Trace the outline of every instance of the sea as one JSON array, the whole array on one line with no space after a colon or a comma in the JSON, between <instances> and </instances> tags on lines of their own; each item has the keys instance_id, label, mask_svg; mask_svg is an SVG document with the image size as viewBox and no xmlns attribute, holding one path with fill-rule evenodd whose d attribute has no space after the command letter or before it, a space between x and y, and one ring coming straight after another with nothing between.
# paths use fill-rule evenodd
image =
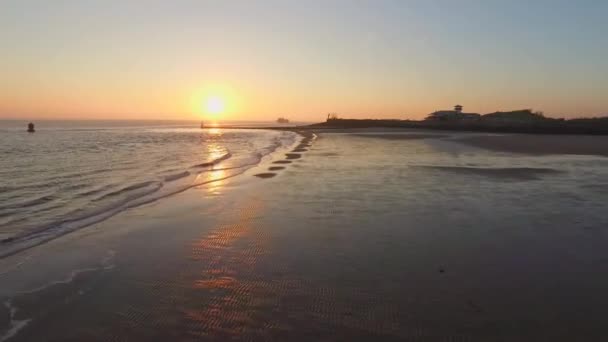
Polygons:
<instances>
[{"instance_id":1,"label":"sea","mask_svg":"<svg viewBox=\"0 0 608 342\"><path fill-rule=\"evenodd\" d=\"M27 121L0 121L0 257L7 256L108 218L126 209L152 202L188 189L239 175L259 163L266 156L283 146L288 146L296 141L297 133L276 130L200 128L200 122L174 121L37 121L35 134L26 132ZM227 122L221 126L257 127L274 125L267 122Z\"/></svg>"}]
</instances>

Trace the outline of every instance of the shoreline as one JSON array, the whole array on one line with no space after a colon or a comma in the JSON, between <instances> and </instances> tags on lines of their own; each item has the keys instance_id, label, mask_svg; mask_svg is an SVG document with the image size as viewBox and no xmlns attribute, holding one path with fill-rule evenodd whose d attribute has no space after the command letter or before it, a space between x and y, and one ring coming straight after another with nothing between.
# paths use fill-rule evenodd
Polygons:
<instances>
[{"instance_id":1,"label":"shoreline","mask_svg":"<svg viewBox=\"0 0 608 342\"><path fill-rule=\"evenodd\" d=\"M488 132L444 130L425 127L410 128L390 127L357 127L353 128L343 127L325 127L306 126L302 127L262 127L254 129L263 129L291 131L301 134L308 132L319 134L343 133L370 137L375 134L376 138L397 140L408 139L450 139L456 142L491 151L535 155L591 155L608 157L608 136L604 135L572 134L561 133L557 134L519 133L505 132ZM224 129L235 129L232 127L218 127Z\"/></svg>"},{"instance_id":2,"label":"shoreline","mask_svg":"<svg viewBox=\"0 0 608 342\"><path fill-rule=\"evenodd\" d=\"M319 134L319 139L300 142L228 181L210 187L200 187L123 212L107 220L0 261L0 305L0 337L19 329L10 341L55 340L225 340L404 340L408 339L490 341L497 335L513 341L569 340L584 333L607 334L596 313L601 311L607 279L605 271L606 250L597 238L605 225L606 192L598 191L597 184L607 178L601 159L521 158L517 155L487 153L463 144L455 136L480 136L476 134L453 133L448 136L400 130L355 130L350 134ZM596 247L579 249L572 254L572 244ZM255 177L274 170L276 177ZM513 328L512 322L534 322ZM583 292L589 295L573 298L570 294ZM269 170L282 164L286 169ZM579 310L582 304L593 310Z\"/></svg>"},{"instance_id":3,"label":"shoreline","mask_svg":"<svg viewBox=\"0 0 608 342\"><path fill-rule=\"evenodd\" d=\"M213 186L213 183L225 181L242 175L251 169L263 163L265 157L272 157L273 154L280 153L282 149L292 155L291 159L294 159L293 155L299 155L302 151L292 151L298 149L303 143L308 144L314 139L314 133L310 132L300 132L293 130L292 132L300 136L299 141L297 137L292 145L288 146L282 146L267 155L262 157L258 164L252 167L246 164L238 167L223 169L220 167L221 174L213 175L215 168L220 164L216 163L209 163L210 170L201 171L199 175L205 172L209 172L209 178L174 190L160 196L148 198L146 197L136 198L123 205L114 207L94 215L85 217L81 219L69 220L57 224L58 228L52 228L58 233L52 234L47 234L46 228L24 233L6 238L0 239L0 247L4 247L0 251L0 261L63 237L103 222L126 211L171 197L194 188L206 186ZM266 173L265 178L269 178L275 176L276 172ZM278 169L270 171L280 171Z\"/></svg>"},{"instance_id":4,"label":"shoreline","mask_svg":"<svg viewBox=\"0 0 608 342\"><path fill-rule=\"evenodd\" d=\"M519 119L515 117L509 120L508 116L517 112L506 113L506 118L493 120L483 118L469 121L465 120L450 120L446 121L426 120L411 120L361 119L329 119L324 122L308 125L315 127L344 128L358 128L381 127L422 129L429 129L447 131L479 132L488 133L510 133L533 134L552 134L608 135L608 118L576 119L569 120L530 116L526 119Z\"/></svg>"},{"instance_id":5,"label":"shoreline","mask_svg":"<svg viewBox=\"0 0 608 342\"><path fill-rule=\"evenodd\" d=\"M317 137L313 132L293 132L299 135L293 144L284 146L269 154L256 165L233 177L221 178L209 183L190 187L182 191L155 201L145 203L140 206L130 207L104 219L81 228L5 255L0 260L0 277L6 286L0 292L0 341L28 340L27 333L37 334L31 324L41 324L38 310L28 305L31 300L45 300L56 306L53 302L55 296L72 296L74 291L82 295L83 291L77 288L88 281L101 281L105 277L111 277L118 265L118 258L127 251L119 249L122 241L116 240L116 236L123 236L131 244L138 244L138 238L133 236L149 229L165 236L164 224L157 224L155 219L143 219L140 213L156 212L154 216L167 217L169 221L177 221L188 226L188 233L181 232L177 235L190 239L199 233L196 222L199 218L201 207L222 216L223 211L234 211L241 216L244 209L240 206L233 208L234 202L242 202L241 194L244 190L251 198L252 188L259 188L276 176L287 171L294 162L300 162ZM217 217L212 220L206 219L205 229L212 231ZM49 263L45 272L27 271L41 267L34 260L42 264ZM238 187L242 190L222 192L217 189ZM179 263L189 259L180 253L175 261ZM224 215L223 221L233 221L234 217ZM160 240L149 241L157 247ZM66 260L64 253L69 250L70 257ZM124 223L112 229L116 222ZM218 253L215 246L209 252ZM45 255L45 260L40 260L41 255ZM18 273L25 273L22 277L18 277ZM208 196L199 196L208 192ZM158 212L153 208L162 208ZM88 246L94 240L94 245Z\"/></svg>"}]
</instances>

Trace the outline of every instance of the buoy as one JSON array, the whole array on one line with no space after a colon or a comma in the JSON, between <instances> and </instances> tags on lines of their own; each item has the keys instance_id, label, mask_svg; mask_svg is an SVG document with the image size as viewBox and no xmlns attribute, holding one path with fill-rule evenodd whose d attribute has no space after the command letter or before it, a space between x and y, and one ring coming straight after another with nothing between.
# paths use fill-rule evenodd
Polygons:
<instances>
[{"instance_id":1,"label":"buoy","mask_svg":"<svg viewBox=\"0 0 608 342\"><path fill-rule=\"evenodd\" d=\"M32 133L35 132L35 128L34 124L30 122L28 125L27 133L28 132Z\"/></svg>"}]
</instances>

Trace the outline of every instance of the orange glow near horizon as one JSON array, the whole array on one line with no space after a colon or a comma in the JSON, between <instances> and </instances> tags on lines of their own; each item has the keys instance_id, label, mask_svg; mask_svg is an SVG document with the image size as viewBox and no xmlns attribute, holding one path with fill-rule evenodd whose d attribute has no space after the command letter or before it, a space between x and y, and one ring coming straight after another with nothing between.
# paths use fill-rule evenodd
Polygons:
<instances>
[{"instance_id":1,"label":"orange glow near horizon","mask_svg":"<svg viewBox=\"0 0 608 342\"><path fill-rule=\"evenodd\" d=\"M118 120L273 121L282 116L294 122L323 122L329 112L352 119L422 119L434 111L449 109L459 102L467 112L480 114L531 108L552 117L608 116L608 45L604 43L608 23L602 15L608 8L608 2L595 1L593 6L581 6L573 1L560 3L548 11L544 2L509 1L485 2L470 1L457 6L448 1L440 5L429 1L388 1L341 4L334 2L285 1L280 6L268 1L190 1L180 7L166 1L154 1L141 10L139 1L70 1L60 7L51 1L13 1L0 12L2 51L0 86L0 119L33 120L45 119ZM138 20L126 20L135 14Z\"/></svg>"}]
</instances>

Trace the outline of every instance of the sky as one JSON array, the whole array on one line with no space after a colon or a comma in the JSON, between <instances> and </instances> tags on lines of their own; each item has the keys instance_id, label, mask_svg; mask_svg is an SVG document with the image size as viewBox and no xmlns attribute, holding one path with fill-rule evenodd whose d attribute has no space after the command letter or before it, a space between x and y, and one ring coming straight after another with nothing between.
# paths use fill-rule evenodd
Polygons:
<instances>
[{"instance_id":1,"label":"sky","mask_svg":"<svg viewBox=\"0 0 608 342\"><path fill-rule=\"evenodd\" d=\"M322 121L330 111L342 117L420 119L430 112L462 104L465 111L482 113L531 108L554 117L608 116L608 1L510 0L333 1L329 0L238 1L72 0L0 0L0 118L25 119L203 119L213 114L227 120L273 120L280 116L300 121Z\"/></svg>"}]
</instances>

